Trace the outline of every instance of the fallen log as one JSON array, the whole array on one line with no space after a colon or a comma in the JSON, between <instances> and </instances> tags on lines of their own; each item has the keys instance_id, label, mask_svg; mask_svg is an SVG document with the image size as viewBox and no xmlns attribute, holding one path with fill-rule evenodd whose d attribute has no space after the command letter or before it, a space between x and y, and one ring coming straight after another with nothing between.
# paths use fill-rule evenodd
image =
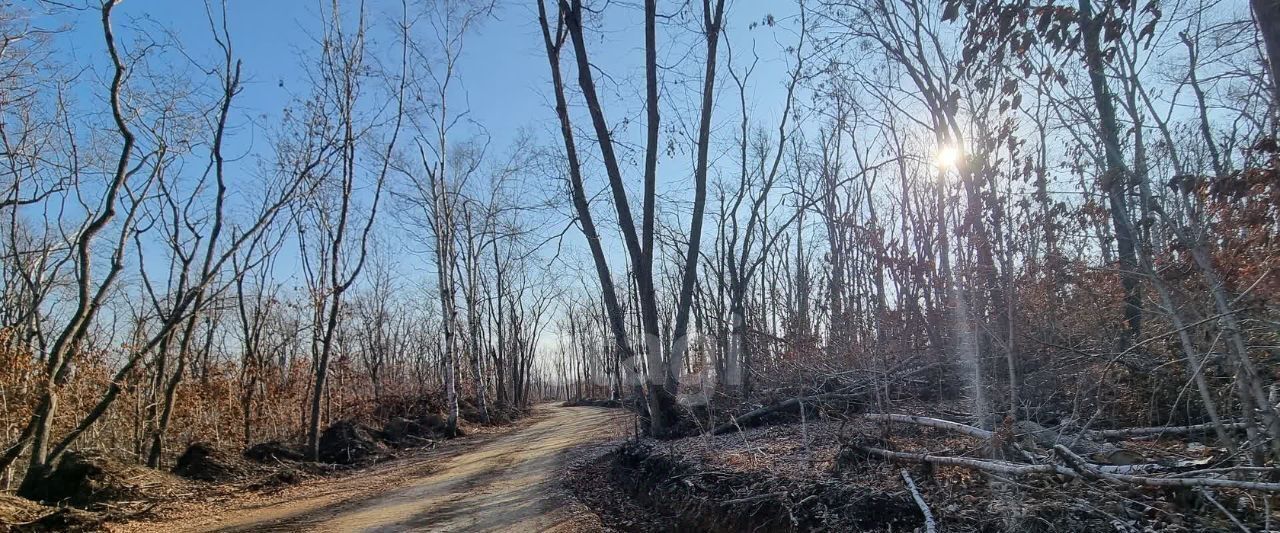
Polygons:
<instances>
[{"instance_id":1,"label":"fallen log","mask_svg":"<svg viewBox=\"0 0 1280 533\"><path fill-rule=\"evenodd\" d=\"M922 512L925 523L925 533L936 533L936 523L931 511L920 492L918 490L912 478L906 469L902 469L900 473L916 504Z\"/></svg>"},{"instance_id":2,"label":"fallen log","mask_svg":"<svg viewBox=\"0 0 1280 533\"><path fill-rule=\"evenodd\" d=\"M876 448L853 445L855 449L866 454L893 461L900 461L914 463L927 463L948 466L959 466L992 473L1018 477L1039 474L1057 474L1072 478L1078 478L1079 474L1072 470L1055 464L1025 464L996 460L986 460L963 457L944 456L920 453L898 452Z\"/></svg>"},{"instance_id":3,"label":"fallen log","mask_svg":"<svg viewBox=\"0 0 1280 533\"><path fill-rule=\"evenodd\" d=\"M1120 465L1094 465L1102 472L1122 474L1143 474L1162 473L1173 472L1172 468L1160 464L1152 463L1142 463L1144 464Z\"/></svg>"},{"instance_id":4,"label":"fallen log","mask_svg":"<svg viewBox=\"0 0 1280 533\"><path fill-rule=\"evenodd\" d=\"M1052 464L1024 464L1001 461L894 451L854 445L855 449L865 454L893 461L964 467L985 472L1010 476L1024 476L1040 474L1056 474L1071 479L1083 479L1104 480L1119 483L1156 487L1182 487L1191 488L1204 487L1227 488L1265 492L1280 492L1280 483L1275 483L1200 477L1165 477L1143 476L1106 471L1103 467L1089 462L1062 444L1054 445L1055 451L1069 467Z\"/></svg>"},{"instance_id":5,"label":"fallen log","mask_svg":"<svg viewBox=\"0 0 1280 533\"><path fill-rule=\"evenodd\" d=\"M984 429L942 419L911 415L871 413L863 415L864 419L892 423L906 423L947 430L970 436L985 441L990 444L995 444L994 439L995 433ZM1037 462L1035 456L1021 447L1015 442L1004 442L999 444L1013 453L1031 462Z\"/></svg>"},{"instance_id":6,"label":"fallen log","mask_svg":"<svg viewBox=\"0 0 1280 533\"><path fill-rule=\"evenodd\" d=\"M1117 482L1157 487L1206 487L1229 488L1267 492L1280 492L1280 483L1259 482L1216 478L1192 477L1161 477L1141 476L1104 471L1063 445L1054 445L1054 449L1065 462L1086 478L1106 480Z\"/></svg>"},{"instance_id":7,"label":"fallen log","mask_svg":"<svg viewBox=\"0 0 1280 533\"><path fill-rule=\"evenodd\" d=\"M1273 476L1280 476L1280 468L1272 467L1244 466L1232 466L1230 467L1222 467L1208 468L1177 472L1175 476L1196 476L1208 474L1225 474L1252 473L1260 475Z\"/></svg>"},{"instance_id":8,"label":"fallen log","mask_svg":"<svg viewBox=\"0 0 1280 533\"><path fill-rule=\"evenodd\" d=\"M1172 471L1170 467L1153 463L1138 463L1135 459L1137 455L1112 445L1095 443L1089 440L1081 440L1069 435L1063 435L1035 423L1023 421L1014 424L1015 435L1030 438L1035 444L1048 448L1061 443L1060 440L1072 440L1071 447L1084 450L1088 453L1117 464L1095 465L1103 472L1123 474L1146 474ZM991 440L995 432L943 419L911 415L874 413L862 414L864 419L881 422L914 424L951 431L983 440ZM1038 458L1015 443L1003 443L1018 455L1030 462L1039 462Z\"/></svg>"},{"instance_id":9,"label":"fallen log","mask_svg":"<svg viewBox=\"0 0 1280 533\"><path fill-rule=\"evenodd\" d=\"M1143 459L1141 455L1109 443L1095 441L1082 434L1064 434L1060 430L1047 428L1029 420L1021 420L1013 423L1013 430L1016 436L1025 440L1029 440L1046 449L1051 449L1058 445L1065 445L1075 452L1088 456L1095 461L1124 466L1142 464Z\"/></svg>"},{"instance_id":10,"label":"fallen log","mask_svg":"<svg viewBox=\"0 0 1280 533\"><path fill-rule=\"evenodd\" d=\"M972 426L941 419L920 416L896 414L869 413L861 415L865 420L895 423L906 423L942 429L960 433L984 440L993 438L993 432Z\"/></svg>"},{"instance_id":11,"label":"fallen log","mask_svg":"<svg viewBox=\"0 0 1280 533\"><path fill-rule=\"evenodd\" d=\"M1124 438L1129 437L1160 435L1182 435L1212 431L1214 427L1213 422L1186 426L1158 427L1143 427L1107 430L1086 430L1082 434L1092 439ZM1231 422L1223 424L1225 430L1239 430L1245 427L1245 422Z\"/></svg>"}]
</instances>

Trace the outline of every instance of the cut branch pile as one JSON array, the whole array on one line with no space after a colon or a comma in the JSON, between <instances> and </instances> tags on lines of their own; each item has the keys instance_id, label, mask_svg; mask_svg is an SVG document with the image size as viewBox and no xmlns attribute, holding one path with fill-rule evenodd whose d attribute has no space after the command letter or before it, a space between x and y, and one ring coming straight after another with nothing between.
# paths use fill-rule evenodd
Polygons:
<instances>
[{"instance_id":1,"label":"cut branch pile","mask_svg":"<svg viewBox=\"0 0 1280 533\"><path fill-rule=\"evenodd\" d=\"M1028 422L1008 424L1005 431L992 431L947 420L911 415L874 413L863 415L867 420L889 424L910 424L940 429L972 437L989 443L988 450L1013 449L1019 461L895 451L848 442L845 446L860 455L895 462L961 467L1001 476L1020 477L1038 475L1056 475L1061 479L1099 481L1112 484L1154 487L1219 488L1275 493L1280 492L1280 483L1268 481L1279 471L1273 468L1232 467L1191 470L1184 466L1156 463L1135 464L1129 461L1136 455L1112 444L1093 441L1090 437L1108 438L1165 434L1188 434L1207 429L1198 425L1176 428L1141 428L1085 432L1073 435L1065 434Z\"/></svg>"},{"instance_id":2,"label":"cut branch pile","mask_svg":"<svg viewBox=\"0 0 1280 533\"><path fill-rule=\"evenodd\" d=\"M772 403L733 417L729 421L712 428L711 435L725 434L755 425L770 415L802 409L806 405L818 405L835 401L863 400L869 391L888 382L900 382L935 367L931 365L917 365L904 368L905 362L899 370L845 385L834 391L818 393L800 397L795 397Z\"/></svg>"},{"instance_id":3,"label":"cut branch pile","mask_svg":"<svg viewBox=\"0 0 1280 533\"><path fill-rule=\"evenodd\" d=\"M710 465L675 448L639 441L626 444L617 450L608 461L610 482L624 493L629 505L639 505L649 513L661 516L662 523L657 530L704 531L712 533L745 531L768 532L818 531L910 531L933 518L919 508L920 502L902 492L883 491L871 486L832 479L788 475L768 469L736 469ZM608 515L613 510L601 509Z\"/></svg>"}]
</instances>

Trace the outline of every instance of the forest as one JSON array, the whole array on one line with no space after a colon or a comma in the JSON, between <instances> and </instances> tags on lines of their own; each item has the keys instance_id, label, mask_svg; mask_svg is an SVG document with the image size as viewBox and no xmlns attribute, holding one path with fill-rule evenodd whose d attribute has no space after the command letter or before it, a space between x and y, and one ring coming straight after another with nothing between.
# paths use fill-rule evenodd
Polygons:
<instances>
[{"instance_id":1,"label":"forest","mask_svg":"<svg viewBox=\"0 0 1280 533\"><path fill-rule=\"evenodd\" d=\"M1280 277L1280 74L1280 0L542 0L318 1L266 8L222 0L170 4L146 0L0 0L0 530L94 530L169 519L209 482L230 494L347 482L376 463L419 460L435 464L545 424L585 423L549 470L603 531L1270 531L1280 511ZM486 528L417 523L428 530L550 530L544 523Z\"/></svg>"}]
</instances>

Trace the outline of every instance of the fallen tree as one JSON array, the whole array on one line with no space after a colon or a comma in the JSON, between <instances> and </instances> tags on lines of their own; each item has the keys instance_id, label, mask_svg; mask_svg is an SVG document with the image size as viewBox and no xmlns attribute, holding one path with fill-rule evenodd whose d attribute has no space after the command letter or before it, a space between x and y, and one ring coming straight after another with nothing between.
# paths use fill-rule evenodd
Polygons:
<instances>
[{"instance_id":1,"label":"fallen tree","mask_svg":"<svg viewBox=\"0 0 1280 533\"><path fill-rule=\"evenodd\" d=\"M1056 475L1069 479L1101 480L1111 483L1154 487L1225 488L1265 492L1280 492L1280 483L1215 477L1222 474L1241 475L1252 473L1267 475L1275 470L1266 468L1241 469L1237 468L1204 469L1197 471L1199 475L1156 464L1099 464L1083 457L1077 450L1084 450L1111 460L1124 453L1135 455L1108 443L1098 443L1079 435L1066 435L1028 421L1009 424L1017 437L1030 446L1043 446L1051 454L1039 455L1020 448L1015 448L1027 463L990 459L895 451L851 443L845 446L860 456L884 459L890 461L961 467L1004 476ZM910 424L941 429L992 442L998 440L998 433L948 420L911 415L872 413L863 415L864 419L887 423ZM1198 426L1188 426L1180 428L1158 428L1181 430L1183 435L1207 428ZM1155 428L1135 428L1131 435L1158 434ZM1052 461L1055 457L1061 460L1061 465Z\"/></svg>"},{"instance_id":2,"label":"fallen tree","mask_svg":"<svg viewBox=\"0 0 1280 533\"><path fill-rule=\"evenodd\" d=\"M924 519L924 523L925 533L936 533L936 522L931 511L912 478L906 469L901 469L900 474L913 499L921 511Z\"/></svg>"},{"instance_id":3,"label":"fallen tree","mask_svg":"<svg viewBox=\"0 0 1280 533\"><path fill-rule=\"evenodd\" d=\"M866 420L889 423L906 423L947 430L964 434L980 439L990 439L994 436L993 432L972 426L937 418L910 415L896 414L868 413L861 416Z\"/></svg>"},{"instance_id":4,"label":"fallen tree","mask_svg":"<svg viewBox=\"0 0 1280 533\"><path fill-rule=\"evenodd\" d=\"M805 403L813 403L836 397L835 393L794 398L758 408L738 416L731 416L730 421L715 427L711 433L717 435L728 433L753 424L759 420L771 414L788 411L792 409L802 408Z\"/></svg>"},{"instance_id":5,"label":"fallen tree","mask_svg":"<svg viewBox=\"0 0 1280 533\"><path fill-rule=\"evenodd\" d=\"M1269 492L1280 492L1280 483L1227 479L1212 477L1165 477L1143 476L1112 472L1108 472L1089 462L1063 445L1056 445L1054 449L1073 469L1079 472L1086 478L1157 487L1200 487L1231 488L1245 490Z\"/></svg>"},{"instance_id":6,"label":"fallen tree","mask_svg":"<svg viewBox=\"0 0 1280 533\"><path fill-rule=\"evenodd\" d=\"M958 466L994 474L1018 477L1033 475L1055 474L1071 479L1088 479L1155 487L1177 487L1194 488L1198 487L1229 488L1265 492L1280 492L1280 483L1227 479L1211 477L1168 477L1146 476L1108 472L1099 465L1093 464L1061 445L1055 447L1068 466L1053 464L1024 464L1005 461L948 456L921 453L899 452L870 447L850 445L862 454L897 462L922 463L943 466Z\"/></svg>"},{"instance_id":7,"label":"fallen tree","mask_svg":"<svg viewBox=\"0 0 1280 533\"><path fill-rule=\"evenodd\" d=\"M964 424L942 419L902 414L868 413L861 415L864 419L877 422L920 425L955 432L986 441L995 448L1008 447L1013 453L1031 461L1036 458L1025 450L1039 446L1048 449L1060 444L1065 444L1076 452L1091 456L1094 460L1107 463L1118 472L1132 473L1162 470L1162 465L1140 464L1142 456L1113 444L1094 441L1089 433L1071 434L1045 427L1030 421L1020 421L1010 424L1013 440L998 443L995 432ZM1156 428L1137 428L1143 430Z\"/></svg>"},{"instance_id":8,"label":"fallen tree","mask_svg":"<svg viewBox=\"0 0 1280 533\"><path fill-rule=\"evenodd\" d=\"M1096 440L1118 438L1153 436L1184 435L1208 432L1214 430L1215 423L1200 424L1184 426L1165 426L1102 430L1086 430L1081 434ZM1236 422L1223 423L1224 430L1241 430L1246 427L1246 423L1238 421Z\"/></svg>"},{"instance_id":9,"label":"fallen tree","mask_svg":"<svg viewBox=\"0 0 1280 533\"><path fill-rule=\"evenodd\" d=\"M851 444L849 448L857 451L860 455L880 458L895 462L924 463L935 465L964 467L985 472L1009 476L1020 477L1037 474L1057 474L1073 478L1079 477L1077 473L1070 469L1052 464L1024 464L998 460L990 460L965 457L946 456L923 453L901 452Z\"/></svg>"}]
</instances>

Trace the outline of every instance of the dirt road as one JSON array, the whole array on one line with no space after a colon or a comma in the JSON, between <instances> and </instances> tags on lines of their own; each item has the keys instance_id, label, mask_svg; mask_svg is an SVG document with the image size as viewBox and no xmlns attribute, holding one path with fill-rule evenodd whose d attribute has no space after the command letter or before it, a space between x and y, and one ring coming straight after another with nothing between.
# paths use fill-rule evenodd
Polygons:
<instances>
[{"instance_id":1,"label":"dirt road","mask_svg":"<svg viewBox=\"0 0 1280 533\"><path fill-rule=\"evenodd\" d=\"M389 462L366 471L337 479L325 480L266 501L222 502L163 523L136 524L124 530L203 531L229 532L238 531L459 531L492 532L580 531L598 529L595 517L575 502L557 483L575 447L616 438L623 430L625 417L621 410L582 407L568 408L547 405L536 408L534 423L505 433L477 437L474 443L460 442L456 453L428 454Z\"/></svg>"}]
</instances>

